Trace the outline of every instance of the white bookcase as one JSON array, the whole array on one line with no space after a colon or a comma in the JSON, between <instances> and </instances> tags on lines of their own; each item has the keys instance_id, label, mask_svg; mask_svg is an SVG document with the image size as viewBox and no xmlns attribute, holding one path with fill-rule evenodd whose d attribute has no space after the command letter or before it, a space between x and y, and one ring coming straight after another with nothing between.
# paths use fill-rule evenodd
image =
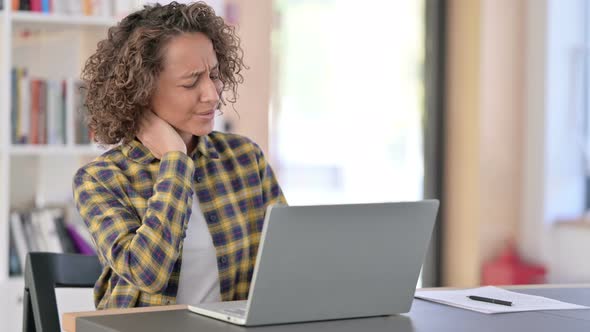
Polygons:
<instances>
[{"instance_id":1,"label":"white bookcase","mask_svg":"<svg viewBox=\"0 0 590 332\"><path fill-rule=\"evenodd\" d=\"M22 297L24 282L22 276L9 277L9 220L12 209L25 209L40 205L72 204L72 178L78 168L104 152L94 145L78 145L74 140L74 107L71 98L66 101L66 143L58 145L25 145L12 143L11 98L11 67L25 67L31 75L54 80L77 79L86 60L96 49L97 42L105 38L107 29L119 21L113 16L93 16L35 13L10 10L12 0L0 0L4 5L0 13L0 295L0 319L2 331L22 331ZM145 3L158 2L163 4L171 1L141 0L112 0L112 11L121 16L126 11L141 7ZM207 0L219 16L224 14L224 0ZM224 119L217 119L216 130L223 129ZM33 32L33 37L21 38L22 34ZM78 1L74 0L52 0L57 1Z\"/></svg>"},{"instance_id":2,"label":"white bookcase","mask_svg":"<svg viewBox=\"0 0 590 332\"><path fill-rule=\"evenodd\" d=\"M0 301L0 321L9 323L1 328L6 331L18 331L22 329L22 300L23 276L9 277L9 222L10 212L16 208L30 208L36 205L72 204L72 177L78 168L103 152L94 145L78 145L74 140L74 107L70 99L66 103L66 143L58 145L35 145L13 144L12 137L11 104L12 106L11 67L25 67L31 75L53 80L78 79L83 65L90 54L95 51L97 42L105 37L108 27L116 24L117 20L112 16L96 17L79 15L49 14L14 11L10 10L12 0L0 0L4 5L0 13L0 290L2 294Z\"/></svg>"}]
</instances>

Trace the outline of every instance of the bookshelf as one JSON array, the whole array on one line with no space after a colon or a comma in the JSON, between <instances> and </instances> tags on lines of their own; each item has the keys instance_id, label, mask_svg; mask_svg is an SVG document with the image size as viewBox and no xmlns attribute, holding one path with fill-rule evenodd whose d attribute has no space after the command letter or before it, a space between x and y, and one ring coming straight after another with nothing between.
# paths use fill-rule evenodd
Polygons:
<instances>
[{"instance_id":1,"label":"bookshelf","mask_svg":"<svg viewBox=\"0 0 590 332\"><path fill-rule=\"evenodd\" d=\"M11 19L14 24L19 25L36 26L47 27L51 25L56 27L61 26L96 27L106 27L111 26L117 23L116 19L112 17L92 17L81 15L48 14L25 12L13 12L11 15Z\"/></svg>"},{"instance_id":2,"label":"bookshelf","mask_svg":"<svg viewBox=\"0 0 590 332\"><path fill-rule=\"evenodd\" d=\"M104 152L103 150L96 146L92 145L91 146L85 145L61 146L50 146L28 145L11 145L8 150L8 154L11 156L27 156L25 155L34 156L36 155L41 156L59 155L70 156L78 156L76 155L85 156L83 155L90 156L98 155Z\"/></svg>"},{"instance_id":3,"label":"bookshelf","mask_svg":"<svg viewBox=\"0 0 590 332\"><path fill-rule=\"evenodd\" d=\"M22 293L24 282L21 275L10 275L9 261L11 225L13 212L30 212L39 207L65 206L69 209L64 219L73 219L72 180L75 171L81 166L105 151L95 145L81 143L76 108L77 102L72 91L86 59L95 51L97 42L105 37L108 27L116 24L119 18L151 1L143 0L52 0L47 2L65 7L91 3L107 3L108 10L101 10L101 14L93 16L84 15L79 9L48 13L12 10L13 0L0 0L0 100L0 291L3 295L0 301L0 322L8 322L1 327L3 331L22 331ZM37 140L34 145L27 139L21 140L20 130L22 123L18 122L17 136L13 131L13 105L24 100L21 95L14 96L13 85L13 68L24 68L30 77L46 81L61 81L66 92L63 98L63 126L60 130L64 137L53 144L47 144L50 140ZM223 16L224 0L207 0L217 13ZM216 130L223 128L223 122L221 118L216 123ZM49 138L51 130L47 129L44 134ZM20 106L19 112L30 105ZM170 1L156 1L163 4ZM42 2L46 0L26 0Z\"/></svg>"},{"instance_id":4,"label":"bookshelf","mask_svg":"<svg viewBox=\"0 0 590 332\"><path fill-rule=\"evenodd\" d=\"M71 187L73 174L80 167L105 151L80 139L80 133L85 134L80 128L76 102L75 85L85 61L95 49L97 42L106 36L107 29L118 22L115 16L117 1L105 0L111 15L92 16L81 13L47 13L27 11L16 11L12 9L12 0L0 0L0 202L0 289L7 291L0 302L0 321L8 322L8 326L2 326L7 331L21 330L23 275L10 275L9 259L11 226L11 216L14 211L30 211L39 207L64 206L73 207ZM16 83L13 68L22 68L30 78L44 82L45 91L43 96L45 117L40 119L38 125L50 127L49 102L49 82L57 82L59 99L58 113L60 117L60 139L56 141L49 138L50 130L46 128L33 143L31 138L33 130L29 129L29 137L23 141L17 140L14 130L14 103L22 103L24 96L15 94L15 87L29 86ZM76 6L85 0L52 0L56 3ZM19 117L33 107L20 104ZM19 130L25 125L18 121ZM124 14L118 11L118 18Z\"/></svg>"}]
</instances>

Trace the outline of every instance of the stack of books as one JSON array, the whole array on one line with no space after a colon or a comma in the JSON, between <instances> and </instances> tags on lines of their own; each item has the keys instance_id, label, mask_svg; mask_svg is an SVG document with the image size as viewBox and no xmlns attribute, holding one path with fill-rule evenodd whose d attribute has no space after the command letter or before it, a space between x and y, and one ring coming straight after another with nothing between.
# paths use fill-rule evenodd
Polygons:
<instances>
[{"instance_id":1,"label":"stack of books","mask_svg":"<svg viewBox=\"0 0 590 332\"><path fill-rule=\"evenodd\" d=\"M12 93L11 114L12 140L13 144L44 144L61 145L66 144L67 122L67 99L69 94L73 94L73 107L75 131L75 143L80 144L89 144L92 140L92 135L87 128L84 116L86 109L84 105L84 97L85 91L82 87L82 83L71 79L65 80L52 80L30 76L25 68L13 68L11 72L11 89Z\"/></svg>"},{"instance_id":2,"label":"stack of books","mask_svg":"<svg viewBox=\"0 0 590 332\"><path fill-rule=\"evenodd\" d=\"M48 14L69 15L79 15L105 17L123 17L135 10L141 8L141 5L148 2L144 0L11 0L12 11L24 11ZM164 3L171 2L166 0Z\"/></svg>"},{"instance_id":3,"label":"stack of books","mask_svg":"<svg viewBox=\"0 0 590 332\"><path fill-rule=\"evenodd\" d=\"M12 0L12 9L15 11L26 11L50 14L76 15L95 16L112 16L113 12L113 0Z\"/></svg>"},{"instance_id":4,"label":"stack of books","mask_svg":"<svg viewBox=\"0 0 590 332\"><path fill-rule=\"evenodd\" d=\"M72 213L63 208L45 208L25 211L12 211L10 219L10 275L18 275L22 273L27 253L32 252L77 253L88 255L92 255L96 254L95 247L88 231L83 221L79 218L71 217Z\"/></svg>"},{"instance_id":5,"label":"stack of books","mask_svg":"<svg viewBox=\"0 0 590 332\"><path fill-rule=\"evenodd\" d=\"M11 72L12 98L11 116L12 120L12 140L14 144L65 144L66 140L66 80L61 81L30 77L25 68L13 68Z\"/></svg>"}]
</instances>

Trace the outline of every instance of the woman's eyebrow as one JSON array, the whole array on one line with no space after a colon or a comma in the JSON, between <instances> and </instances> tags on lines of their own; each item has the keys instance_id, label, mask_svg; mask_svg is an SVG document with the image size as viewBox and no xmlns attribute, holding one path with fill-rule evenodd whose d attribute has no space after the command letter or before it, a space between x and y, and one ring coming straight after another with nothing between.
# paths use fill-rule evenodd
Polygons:
<instances>
[{"instance_id":1,"label":"woman's eyebrow","mask_svg":"<svg viewBox=\"0 0 590 332\"><path fill-rule=\"evenodd\" d=\"M185 79L199 76L201 74L205 71L203 70L196 70L185 74L180 77L180 79Z\"/></svg>"},{"instance_id":2,"label":"woman's eyebrow","mask_svg":"<svg viewBox=\"0 0 590 332\"><path fill-rule=\"evenodd\" d=\"M204 70L195 70L181 76L180 79L185 79L189 78L196 77L206 71ZM213 71L218 69L218 65L220 64L217 64L211 68L210 71Z\"/></svg>"}]
</instances>

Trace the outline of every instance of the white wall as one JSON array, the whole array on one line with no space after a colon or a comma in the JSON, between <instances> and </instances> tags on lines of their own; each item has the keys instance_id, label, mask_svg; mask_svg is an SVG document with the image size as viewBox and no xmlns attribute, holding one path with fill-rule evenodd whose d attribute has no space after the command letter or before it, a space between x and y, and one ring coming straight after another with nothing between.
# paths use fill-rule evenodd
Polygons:
<instances>
[{"instance_id":1,"label":"white wall","mask_svg":"<svg viewBox=\"0 0 590 332\"><path fill-rule=\"evenodd\" d=\"M571 269L563 266L563 253L568 251L568 234L556 233L555 220L576 218L584 211L585 183L582 157L579 146L575 143L579 138L574 115L579 105L575 100L576 96L582 99L579 82L582 71L576 67L576 58L583 41L583 16L584 0L527 0L526 57L526 88L525 143L523 169L523 208L520 235L520 251L526 259L545 264L549 269L548 282L559 282L570 278L563 274Z\"/></svg>"}]
</instances>

